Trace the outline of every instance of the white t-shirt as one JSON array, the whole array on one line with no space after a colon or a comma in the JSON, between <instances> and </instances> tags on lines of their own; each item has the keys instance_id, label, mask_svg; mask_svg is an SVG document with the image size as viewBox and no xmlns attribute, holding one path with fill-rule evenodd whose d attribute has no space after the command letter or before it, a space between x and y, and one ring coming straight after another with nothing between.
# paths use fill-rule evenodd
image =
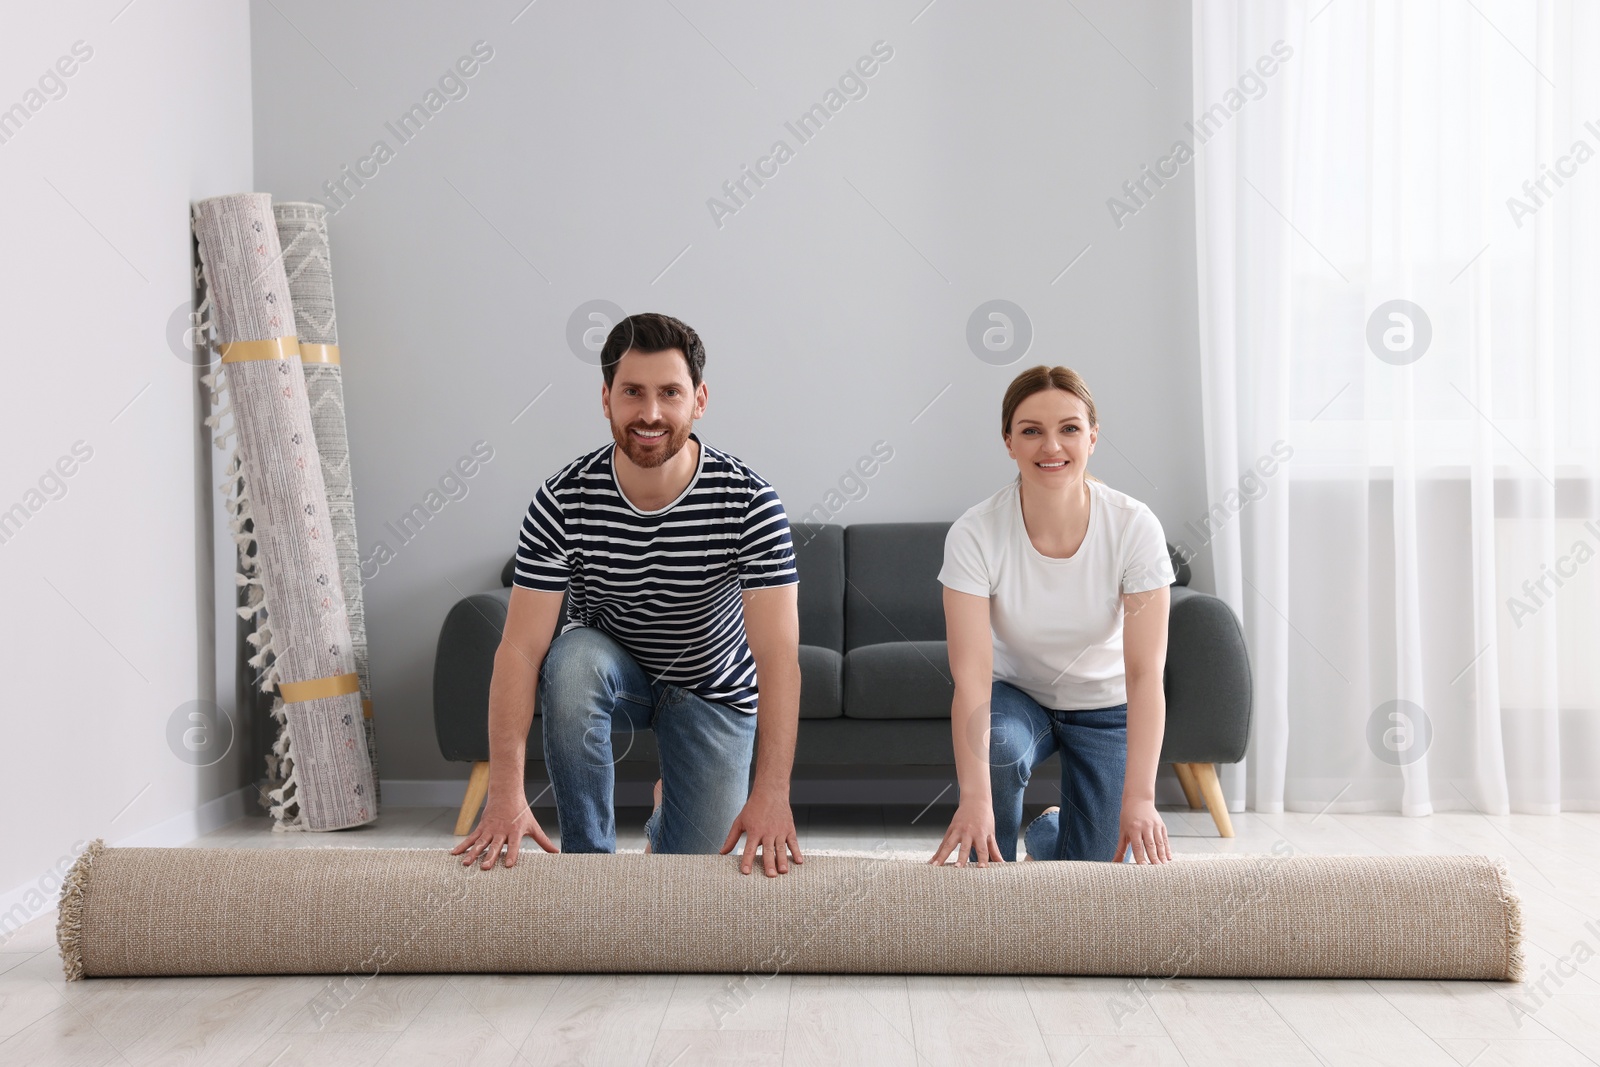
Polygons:
<instances>
[{"instance_id":1,"label":"white t-shirt","mask_svg":"<svg viewBox=\"0 0 1600 1067\"><path fill-rule=\"evenodd\" d=\"M949 529L939 581L951 590L990 598L994 678L1012 684L1049 709L1076 710L1112 707L1126 702L1121 595L1169 586L1175 578L1160 522L1144 503L1091 479L1089 523L1082 544L1070 558L1045 557L1030 542L1022 516L1019 483L1015 481L964 513Z\"/></svg>"}]
</instances>

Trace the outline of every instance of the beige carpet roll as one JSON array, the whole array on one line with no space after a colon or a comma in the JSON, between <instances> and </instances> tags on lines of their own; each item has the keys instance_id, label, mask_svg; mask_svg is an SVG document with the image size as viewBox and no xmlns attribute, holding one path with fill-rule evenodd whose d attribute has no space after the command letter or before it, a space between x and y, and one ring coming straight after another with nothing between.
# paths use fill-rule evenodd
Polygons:
<instances>
[{"instance_id":1,"label":"beige carpet roll","mask_svg":"<svg viewBox=\"0 0 1600 1067\"><path fill-rule=\"evenodd\" d=\"M548 855L526 850L514 869L465 867L444 849L312 848L276 849L106 848L98 840L77 860L63 888L57 934L67 977L494 972L906 973L1520 980L1523 966L1519 899L1500 858L1481 856L1214 856L1155 865L1042 861L962 869L895 860L816 855L777 879L738 873L736 856Z\"/></svg>"}]
</instances>

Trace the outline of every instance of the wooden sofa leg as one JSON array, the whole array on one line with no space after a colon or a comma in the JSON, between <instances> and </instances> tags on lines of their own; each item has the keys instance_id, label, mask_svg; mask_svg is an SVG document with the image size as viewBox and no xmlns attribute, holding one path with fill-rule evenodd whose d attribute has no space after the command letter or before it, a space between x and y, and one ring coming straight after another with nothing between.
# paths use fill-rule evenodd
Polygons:
<instances>
[{"instance_id":1,"label":"wooden sofa leg","mask_svg":"<svg viewBox=\"0 0 1600 1067\"><path fill-rule=\"evenodd\" d=\"M1172 765L1179 781L1191 810L1196 810L1203 806L1203 798L1191 764L1176 761Z\"/></svg>"},{"instance_id":2,"label":"wooden sofa leg","mask_svg":"<svg viewBox=\"0 0 1600 1067\"><path fill-rule=\"evenodd\" d=\"M1215 765L1211 763L1194 763L1189 765L1197 781L1221 837L1230 838L1235 836Z\"/></svg>"},{"instance_id":3,"label":"wooden sofa leg","mask_svg":"<svg viewBox=\"0 0 1600 1067\"><path fill-rule=\"evenodd\" d=\"M486 798L489 781L489 771L490 765L488 761L478 761L473 764L465 795L454 830L455 836L464 836L470 832Z\"/></svg>"}]
</instances>

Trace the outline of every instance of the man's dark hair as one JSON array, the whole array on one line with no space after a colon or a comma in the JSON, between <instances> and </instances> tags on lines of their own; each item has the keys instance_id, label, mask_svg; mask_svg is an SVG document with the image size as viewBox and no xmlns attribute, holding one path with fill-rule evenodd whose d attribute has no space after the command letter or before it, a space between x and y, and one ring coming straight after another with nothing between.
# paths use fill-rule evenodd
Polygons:
<instances>
[{"instance_id":1,"label":"man's dark hair","mask_svg":"<svg viewBox=\"0 0 1600 1067\"><path fill-rule=\"evenodd\" d=\"M685 355L693 388L701 385L705 356L704 347L696 332L681 320L659 313L641 313L628 316L617 323L609 333L603 346L601 365L605 383L609 388L613 383L617 366L623 355L632 350L648 353L677 349Z\"/></svg>"}]
</instances>

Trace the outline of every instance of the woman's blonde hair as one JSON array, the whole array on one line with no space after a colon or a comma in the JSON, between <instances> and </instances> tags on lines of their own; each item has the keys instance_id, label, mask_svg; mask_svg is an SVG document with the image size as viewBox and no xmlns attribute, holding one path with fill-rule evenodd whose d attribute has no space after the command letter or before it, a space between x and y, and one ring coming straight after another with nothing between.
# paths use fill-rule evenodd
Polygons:
<instances>
[{"instance_id":1,"label":"woman's blonde hair","mask_svg":"<svg viewBox=\"0 0 1600 1067\"><path fill-rule=\"evenodd\" d=\"M1018 374L1009 385L1002 400L1002 434L1009 437L1013 418L1020 403L1031 395L1050 389L1059 389L1075 396L1084 404L1091 429L1097 428L1098 422L1095 404L1089 388L1077 372L1068 367L1037 365ZM1102 481L1086 471L1084 476L1089 480Z\"/></svg>"}]
</instances>

